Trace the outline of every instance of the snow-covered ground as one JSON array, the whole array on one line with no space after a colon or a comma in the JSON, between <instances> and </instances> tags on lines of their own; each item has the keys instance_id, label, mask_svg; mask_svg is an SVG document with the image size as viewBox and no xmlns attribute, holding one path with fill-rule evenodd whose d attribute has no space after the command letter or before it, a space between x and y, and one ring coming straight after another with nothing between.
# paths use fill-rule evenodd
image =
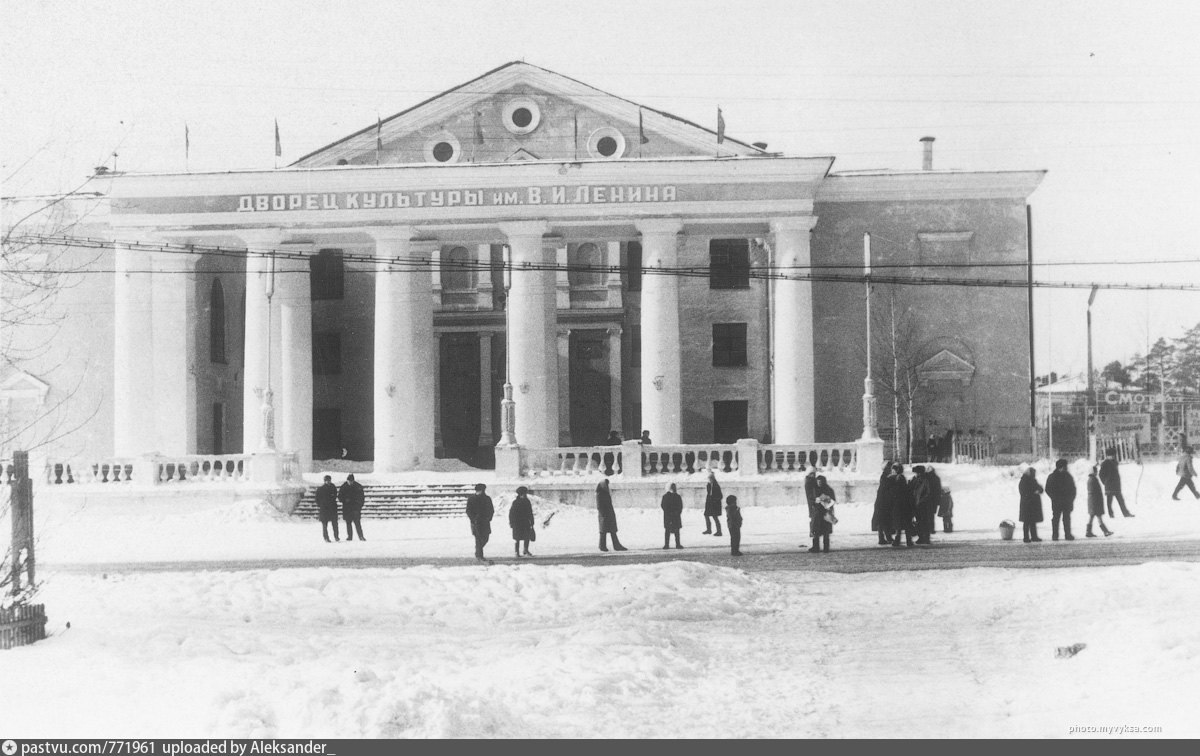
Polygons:
<instances>
[{"instance_id":1,"label":"snow-covered ground","mask_svg":"<svg viewBox=\"0 0 1200 756\"><path fill-rule=\"evenodd\" d=\"M499 502L488 567L438 564L439 557L469 557L473 548L465 519L363 522L368 542L324 544L316 522L290 520L256 501L183 512L38 500L39 559L52 638L0 655L0 737L1076 737L1070 727L1161 727L1167 737L1197 737L1193 690L1200 673L1200 563L1036 570L979 569L861 574L742 570L688 560L691 555L729 551L727 541L699 534L704 520L697 510L685 510L684 547L665 563L629 564L613 553L607 566L545 565L512 559L505 498ZM1110 522L1119 539L1200 538L1200 501L1172 502L1173 464L1122 467L1132 518ZM1018 469L941 465L938 471L955 495L957 532L934 539L996 539L1000 519L1016 519ZM596 553L595 512L537 499L538 555ZM54 569L56 564L265 558L311 559L312 567L272 570L95 573ZM797 559L821 559L798 550L806 526L798 508L744 508L743 551L792 551ZM660 511L618 508L622 541L633 550L662 547ZM871 548L870 504L841 504L834 549ZM411 556L429 564L401 569L331 567L330 557ZM1077 541L1040 544L1012 543L1005 548L1088 549L1083 501L1075 512ZM1057 648L1087 644L1071 658L1056 658Z\"/></svg>"}]
</instances>

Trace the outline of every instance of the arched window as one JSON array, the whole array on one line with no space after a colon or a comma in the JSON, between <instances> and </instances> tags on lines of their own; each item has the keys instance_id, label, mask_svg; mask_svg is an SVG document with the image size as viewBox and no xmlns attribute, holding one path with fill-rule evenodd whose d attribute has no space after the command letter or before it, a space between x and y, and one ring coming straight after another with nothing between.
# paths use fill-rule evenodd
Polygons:
<instances>
[{"instance_id":1,"label":"arched window","mask_svg":"<svg viewBox=\"0 0 1200 756\"><path fill-rule=\"evenodd\" d=\"M210 359L212 363L226 364L226 315L225 302L222 284L219 279L214 279L210 291L209 311L210 319Z\"/></svg>"},{"instance_id":2,"label":"arched window","mask_svg":"<svg viewBox=\"0 0 1200 756\"><path fill-rule=\"evenodd\" d=\"M470 254L467 248L462 246L458 246L450 249L443 254L441 261L441 279L443 291L467 291L472 288L473 272L468 266L471 261Z\"/></svg>"},{"instance_id":3,"label":"arched window","mask_svg":"<svg viewBox=\"0 0 1200 756\"><path fill-rule=\"evenodd\" d=\"M582 288L603 286L605 282L605 273L601 268L604 264L600 249L597 244L588 242L576 246L570 249L568 257L569 265L568 279L571 288Z\"/></svg>"}]
</instances>

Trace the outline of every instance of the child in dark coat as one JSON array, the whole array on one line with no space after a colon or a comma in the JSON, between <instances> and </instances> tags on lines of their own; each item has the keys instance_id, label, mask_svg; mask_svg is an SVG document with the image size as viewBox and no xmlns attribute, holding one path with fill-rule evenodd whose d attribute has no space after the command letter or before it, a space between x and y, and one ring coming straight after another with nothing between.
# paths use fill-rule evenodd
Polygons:
<instances>
[{"instance_id":1,"label":"child in dark coat","mask_svg":"<svg viewBox=\"0 0 1200 756\"><path fill-rule=\"evenodd\" d=\"M740 545L740 533L743 520L737 501L736 496L730 495L726 497L726 524L730 535L731 551L731 555L736 556L741 556Z\"/></svg>"}]
</instances>

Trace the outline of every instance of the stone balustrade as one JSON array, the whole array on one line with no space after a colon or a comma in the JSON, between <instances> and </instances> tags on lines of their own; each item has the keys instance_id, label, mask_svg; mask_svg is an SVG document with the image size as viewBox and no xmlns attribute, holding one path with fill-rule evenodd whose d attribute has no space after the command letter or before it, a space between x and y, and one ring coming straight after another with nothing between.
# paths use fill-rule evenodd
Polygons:
<instances>
[{"instance_id":1,"label":"stone balustrade","mask_svg":"<svg viewBox=\"0 0 1200 756\"><path fill-rule=\"evenodd\" d=\"M803 444L762 444L752 439L743 439L734 444L713 444L643 445L636 441L626 441L621 446L581 447L565 447L535 449L513 445L498 447L497 474L503 477L530 477L560 475L612 475L633 478L714 472L720 474L744 476L802 473L812 469L852 476L874 476L882 463L882 442L877 439L840 443Z\"/></svg>"},{"instance_id":2,"label":"stone balustrade","mask_svg":"<svg viewBox=\"0 0 1200 756\"><path fill-rule=\"evenodd\" d=\"M50 485L92 485L118 483L139 486L165 486L202 485L235 486L244 484L301 483L301 467L298 454L290 452L266 454L192 455L167 456L154 454L131 457L101 459L48 460L45 464L45 482Z\"/></svg>"}]
</instances>

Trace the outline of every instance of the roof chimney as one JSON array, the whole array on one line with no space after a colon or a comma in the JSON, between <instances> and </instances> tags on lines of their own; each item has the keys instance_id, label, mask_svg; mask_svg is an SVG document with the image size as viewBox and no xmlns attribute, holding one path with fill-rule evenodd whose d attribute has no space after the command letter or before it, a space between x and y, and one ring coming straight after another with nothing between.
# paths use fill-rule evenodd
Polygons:
<instances>
[{"instance_id":1,"label":"roof chimney","mask_svg":"<svg viewBox=\"0 0 1200 756\"><path fill-rule=\"evenodd\" d=\"M920 139L923 144L923 158L922 169L928 171L933 169L933 143L936 139L931 136L927 136Z\"/></svg>"}]
</instances>

